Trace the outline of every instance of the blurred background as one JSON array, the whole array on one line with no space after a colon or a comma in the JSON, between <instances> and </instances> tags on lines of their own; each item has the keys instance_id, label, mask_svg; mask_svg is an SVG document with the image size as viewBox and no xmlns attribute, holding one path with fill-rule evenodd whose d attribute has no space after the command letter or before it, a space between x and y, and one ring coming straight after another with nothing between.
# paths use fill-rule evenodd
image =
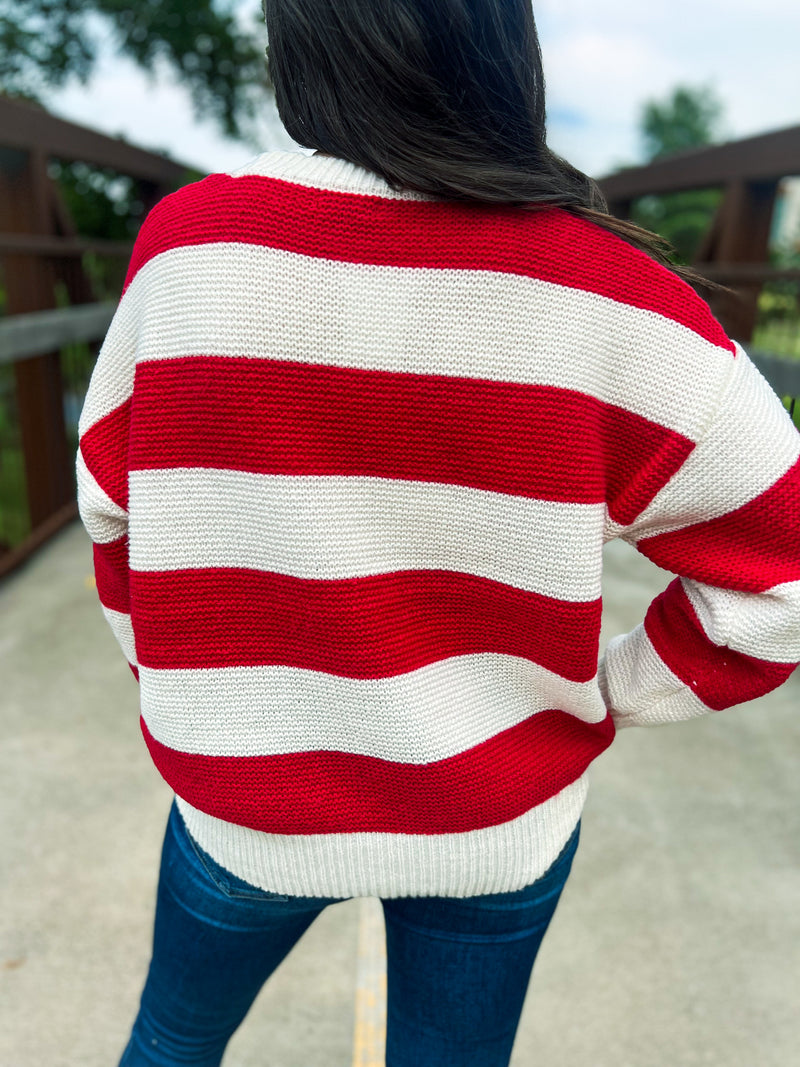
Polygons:
<instances>
[{"instance_id":1,"label":"blurred background","mask_svg":"<svg viewBox=\"0 0 800 1067\"><path fill-rule=\"evenodd\" d=\"M78 414L94 357L121 285L132 240L146 211L165 193L207 173L237 167L259 151L293 146L277 117L266 74L264 21L257 0L59 0L0 0L0 423L0 575L14 567L43 536L74 514L71 470ZM800 393L796 368L784 364L800 358L800 71L796 56L800 11L794 0L715 0L594 4L584 0L544 0L536 5L548 84L550 142L556 151L601 181L613 211L664 235L676 249L676 258L737 289L740 297L715 300L714 309L732 335L747 345L783 397Z\"/></svg>"},{"instance_id":2,"label":"blurred background","mask_svg":"<svg viewBox=\"0 0 800 1067\"><path fill-rule=\"evenodd\" d=\"M0 1029L0 1062L6 1067L113 1064L132 1018L144 971L160 834L169 799L138 738L135 687L103 621L93 592L89 546L76 519L74 468L78 417L97 352L119 296L133 240L145 214L163 195L210 172L232 169L263 150L294 147L278 120L266 73L264 20L257 0L0 0L0 724L6 807L0 867L0 993L14 1020ZM514 1062L587 1065L717 1064L767 1067L799 1063L800 1033L789 975L798 973L796 904L800 887L797 829L798 675L754 708L663 731L628 731L599 766L585 821L600 834L578 853L570 916L543 951L541 986L526 1017ZM547 76L550 143L554 149L600 181L611 210L667 237L680 261L735 290L710 299L728 333L743 343L800 426L800 422L800 217L800 7L795 0L605 0L540 0L535 6ZM356 931L376 924L345 904L339 921L326 919L267 999L268 1006L230 1054L230 1064L378 1064L380 1039L354 1027ZM634 627L667 578L639 558L618 557L610 546L604 636ZM564 955L580 970L595 1008L581 1028L571 1025L575 976Z\"/></svg>"}]
</instances>

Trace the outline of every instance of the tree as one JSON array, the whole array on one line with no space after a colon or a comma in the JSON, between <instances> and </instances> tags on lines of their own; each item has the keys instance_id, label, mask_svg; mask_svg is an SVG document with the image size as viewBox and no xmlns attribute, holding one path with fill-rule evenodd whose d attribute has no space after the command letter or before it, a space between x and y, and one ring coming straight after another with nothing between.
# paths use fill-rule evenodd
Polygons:
<instances>
[{"instance_id":1,"label":"tree","mask_svg":"<svg viewBox=\"0 0 800 1067\"><path fill-rule=\"evenodd\" d=\"M675 88L665 101L650 100L643 107L639 123L647 162L678 152L715 143L719 140L723 108L713 91L704 87L684 87ZM677 260L684 263L691 262L721 200L722 190L704 189L642 198L633 205L632 218L640 225L665 237L675 249Z\"/></svg>"},{"instance_id":2,"label":"tree","mask_svg":"<svg viewBox=\"0 0 800 1067\"><path fill-rule=\"evenodd\" d=\"M265 52L265 29L257 26L258 0L253 0L253 19L249 25L236 15L235 0L0 0L0 92L46 105L49 94L72 78L88 82L102 50L111 45L149 72L166 67L188 88L196 113L215 122L226 135L256 142L254 120L265 101L268 84ZM80 235L126 241L136 235L144 209L138 184L125 176L80 161L49 160L50 177L58 183L63 201ZM117 264L91 256L84 258L99 298L114 296L118 289ZM187 171L186 181L202 176Z\"/></svg>"},{"instance_id":3,"label":"tree","mask_svg":"<svg viewBox=\"0 0 800 1067\"><path fill-rule=\"evenodd\" d=\"M665 102L650 100L644 106L641 117L641 130L647 160L651 161L674 153L714 143L718 138L723 107L711 89L704 88L677 87Z\"/></svg>"},{"instance_id":4,"label":"tree","mask_svg":"<svg viewBox=\"0 0 800 1067\"><path fill-rule=\"evenodd\" d=\"M263 42L253 26L242 25L230 0L29 0L0 0L0 91L37 100L75 76L86 83L96 64L99 49L98 28L103 25L110 32L117 50L150 72L159 64L166 64L188 88L197 114L214 119L225 133L236 138L246 134L268 83Z\"/></svg>"}]
</instances>

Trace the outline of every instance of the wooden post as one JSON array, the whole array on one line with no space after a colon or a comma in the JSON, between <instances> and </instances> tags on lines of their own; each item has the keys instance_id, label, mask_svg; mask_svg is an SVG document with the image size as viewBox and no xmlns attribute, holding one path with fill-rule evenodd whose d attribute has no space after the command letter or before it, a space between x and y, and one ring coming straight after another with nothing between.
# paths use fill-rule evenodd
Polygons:
<instances>
[{"instance_id":1,"label":"wooden post","mask_svg":"<svg viewBox=\"0 0 800 1067\"><path fill-rule=\"evenodd\" d=\"M778 181L748 182L739 180L727 185L724 199L700 253L703 261L695 263L699 267L716 262L727 264L767 262L772 216ZM752 337L758 315L758 298L763 284L758 281L739 284L735 295L714 294L711 301L713 309L730 335L740 342L748 342Z\"/></svg>"},{"instance_id":2,"label":"wooden post","mask_svg":"<svg viewBox=\"0 0 800 1067\"><path fill-rule=\"evenodd\" d=\"M22 444L26 474L30 526L35 528L73 498L72 457L68 455L63 408L59 353L52 352L14 364ZM46 159L43 152L3 149L0 153L0 230L11 233L47 234L51 230ZM6 255L3 262L8 312L12 314L48 309L54 306L54 274L49 263L35 254Z\"/></svg>"},{"instance_id":3,"label":"wooden post","mask_svg":"<svg viewBox=\"0 0 800 1067\"><path fill-rule=\"evenodd\" d=\"M145 208L186 181L186 166L49 114L40 106L0 96L0 271L7 296L8 315L53 309L56 281L64 284L71 305L93 300L90 282L83 270L82 255L88 249L127 260L131 251L128 242L88 240L74 236L74 228L54 182L46 175L49 158L67 161L83 160L89 165L108 168L141 184ZM0 551L0 577L27 557L42 540L75 514L74 489L74 457L65 432L62 368L58 351L35 356L16 363L14 369L32 534L11 552Z\"/></svg>"}]
</instances>

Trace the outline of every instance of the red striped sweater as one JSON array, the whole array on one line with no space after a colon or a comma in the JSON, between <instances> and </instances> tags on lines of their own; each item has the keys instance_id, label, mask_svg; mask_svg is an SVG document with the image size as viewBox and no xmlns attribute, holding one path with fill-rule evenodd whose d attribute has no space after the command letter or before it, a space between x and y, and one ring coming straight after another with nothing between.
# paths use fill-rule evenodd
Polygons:
<instances>
[{"instance_id":1,"label":"red striped sweater","mask_svg":"<svg viewBox=\"0 0 800 1067\"><path fill-rule=\"evenodd\" d=\"M78 472L81 515L95 545L97 587L104 610L140 682L143 735L196 840L231 871L265 889L306 895L466 895L519 888L544 872L581 815L588 764L611 743L616 727L676 721L754 698L782 684L800 658L800 437L762 377L687 285L615 236L568 213L447 203L392 189L370 172L332 158L269 152L233 175L214 175L163 200L148 217L137 241L122 299L100 355L82 416ZM602 545L618 535L677 576L632 633L613 639L598 669Z\"/></svg>"}]
</instances>

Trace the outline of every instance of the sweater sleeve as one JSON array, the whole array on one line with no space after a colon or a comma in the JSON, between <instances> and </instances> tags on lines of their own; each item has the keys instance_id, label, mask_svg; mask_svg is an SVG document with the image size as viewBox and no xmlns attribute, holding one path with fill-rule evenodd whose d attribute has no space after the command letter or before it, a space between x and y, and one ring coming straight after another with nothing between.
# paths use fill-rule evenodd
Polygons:
<instances>
[{"instance_id":1,"label":"sweater sleeve","mask_svg":"<svg viewBox=\"0 0 800 1067\"><path fill-rule=\"evenodd\" d=\"M133 310L134 301L126 294L119 305L95 365L79 423L79 446L77 458L78 501L81 518L93 544L95 579L102 609L136 677L138 670L130 609L128 566L128 442L136 340L136 326Z\"/></svg>"},{"instance_id":2,"label":"sweater sleeve","mask_svg":"<svg viewBox=\"0 0 800 1067\"><path fill-rule=\"evenodd\" d=\"M642 623L631 633L613 638L599 664L598 683L617 727L659 724L682 720L752 700L773 690L785 681L800 661L800 437L782 404L738 343L732 366L707 429L684 463L631 525L611 531L611 536L621 536L657 565L679 576L651 604Z\"/></svg>"}]
</instances>

